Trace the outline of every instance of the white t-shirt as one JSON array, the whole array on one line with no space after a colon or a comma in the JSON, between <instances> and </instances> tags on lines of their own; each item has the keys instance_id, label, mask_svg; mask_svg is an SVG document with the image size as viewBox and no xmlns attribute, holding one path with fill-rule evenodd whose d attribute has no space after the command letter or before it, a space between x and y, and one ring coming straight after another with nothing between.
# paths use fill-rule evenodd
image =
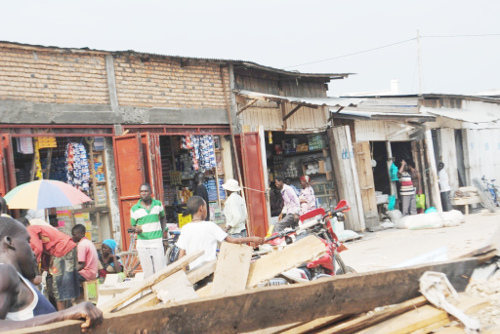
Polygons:
<instances>
[{"instance_id":1,"label":"white t-shirt","mask_svg":"<svg viewBox=\"0 0 500 334\"><path fill-rule=\"evenodd\" d=\"M448 179L448 175L443 168L438 173L438 181L440 188L440 192L444 192L452 190L451 189Z\"/></svg>"},{"instance_id":2,"label":"white t-shirt","mask_svg":"<svg viewBox=\"0 0 500 334\"><path fill-rule=\"evenodd\" d=\"M221 242L229 235L213 222L209 221L202 221L200 222L192 222L182 227L180 236L176 244L181 249L185 250L187 255L193 254L197 251L202 250L205 252L202 256L190 263L190 269L193 269L205 262L213 260L217 257L216 251L218 242Z\"/></svg>"}]
</instances>

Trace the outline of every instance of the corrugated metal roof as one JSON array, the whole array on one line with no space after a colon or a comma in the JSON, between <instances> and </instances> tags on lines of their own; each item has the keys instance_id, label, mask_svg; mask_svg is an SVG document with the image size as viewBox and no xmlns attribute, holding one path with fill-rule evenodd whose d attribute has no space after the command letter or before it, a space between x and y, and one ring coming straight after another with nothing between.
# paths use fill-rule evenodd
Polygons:
<instances>
[{"instance_id":1,"label":"corrugated metal roof","mask_svg":"<svg viewBox=\"0 0 500 334\"><path fill-rule=\"evenodd\" d=\"M400 120L407 120L416 119L422 121L435 121L436 116L430 114L424 113L407 113L385 112L370 112L364 111L342 110L339 112L333 109L329 109L331 113L335 114L334 118L355 119L362 119L385 120L389 120L393 119Z\"/></svg>"},{"instance_id":2,"label":"corrugated metal roof","mask_svg":"<svg viewBox=\"0 0 500 334\"><path fill-rule=\"evenodd\" d=\"M246 97L250 99L254 99L268 101L284 101L292 103L301 104L308 106L317 106L340 107L355 106L360 103L363 99L339 98L335 98L331 97L321 98L299 97L282 96L255 92L244 90L238 90L240 91L235 91L238 95Z\"/></svg>"},{"instance_id":3,"label":"corrugated metal roof","mask_svg":"<svg viewBox=\"0 0 500 334\"><path fill-rule=\"evenodd\" d=\"M471 123L487 123L496 122L500 120L500 113L492 110L475 110L473 111L466 109L440 108L421 107L421 112L423 112L435 115L466 122Z\"/></svg>"},{"instance_id":4,"label":"corrugated metal roof","mask_svg":"<svg viewBox=\"0 0 500 334\"><path fill-rule=\"evenodd\" d=\"M353 73L303 73L296 71L289 71L259 64L254 62L242 60L234 59L205 58L201 57L193 57L174 55L169 55L147 52L143 52L131 50L121 51L115 51L91 49L86 47L82 48L68 48L53 46L34 45L5 41L0 41L0 44L9 44L20 47L31 48L41 48L57 50L68 52L76 52L80 53L85 52L92 52L112 54L116 55L129 54L134 55L153 56L171 58L182 60L204 61L226 63L233 63L239 66L253 68L276 73L297 78L304 77L340 79L346 78Z\"/></svg>"}]
</instances>

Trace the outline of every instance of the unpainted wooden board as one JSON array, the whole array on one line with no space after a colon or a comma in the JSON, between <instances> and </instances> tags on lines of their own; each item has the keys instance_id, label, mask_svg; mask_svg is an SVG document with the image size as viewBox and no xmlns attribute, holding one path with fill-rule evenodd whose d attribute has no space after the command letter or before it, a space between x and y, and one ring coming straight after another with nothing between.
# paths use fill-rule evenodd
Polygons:
<instances>
[{"instance_id":1,"label":"unpainted wooden board","mask_svg":"<svg viewBox=\"0 0 500 334\"><path fill-rule=\"evenodd\" d=\"M198 282L208 276L214 272L217 264L217 260L216 259L205 263L199 267L189 271L186 273L188 279L191 284L194 284Z\"/></svg>"},{"instance_id":2,"label":"unpainted wooden board","mask_svg":"<svg viewBox=\"0 0 500 334\"><path fill-rule=\"evenodd\" d=\"M202 250L193 254L186 256L167 266L167 267L150 277L149 277L141 282L134 288L132 288L122 294L117 298L113 299L99 307L103 313L109 313L111 312L125 302L140 293L144 290L150 288L170 275L180 270L191 262L196 259L204 253Z\"/></svg>"},{"instance_id":3,"label":"unpainted wooden board","mask_svg":"<svg viewBox=\"0 0 500 334\"><path fill-rule=\"evenodd\" d=\"M432 306L428 305L423 306L378 324L370 327L358 332L360 334L397 334L410 333L445 320L450 321L447 313Z\"/></svg>"},{"instance_id":4,"label":"unpainted wooden board","mask_svg":"<svg viewBox=\"0 0 500 334\"><path fill-rule=\"evenodd\" d=\"M466 334L465 330L459 327L453 326L451 327L449 327L436 331L436 333L443 334Z\"/></svg>"},{"instance_id":5,"label":"unpainted wooden board","mask_svg":"<svg viewBox=\"0 0 500 334\"><path fill-rule=\"evenodd\" d=\"M160 300L165 303L170 302L176 302L191 299L198 298L198 296L194 290L192 284L188 280L186 274L183 270L180 270L166 278L152 287L153 291Z\"/></svg>"},{"instance_id":6,"label":"unpainted wooden board","mask_svg":"<svg viewBox=\"0 0 500 334\"><path fill-rule=\"evenodd\" d=\"M319 329L341 320L348 316L342 315L335 315L316 319L310 322L304 323L294 327L280 332L282 334L297 334L306 333L313 330Z\"/></svg>"},{"instance_id":7,"label":"unpainted wooden board","mask_svg":"<svg viewBox=\"0 0 500 334\"><path fill-rule=\"evenodd\" d=\"M211 296L212 286L212 284L207 284L207 285L197 290L196 291L199 297L206 297Z\"/></svg>"},{"instance_id":8,"label":"unpainted wooden board","mask_svg":"<svg viewBox=\"0 0 500 334\"><path fill-rule=\"evenodd\" d=\"M272 278L283 271L299 265L305 262L309 262L313 259L318 257L324 253L326 249L324 243L320 239L313 235L312 235L300 240L288 247L278 252L274 252L264 256L250 265L250 270L247 283L247 288L251 288L268 279Z\"/></svg>"},{"instance_id":9,"label":"unpainted wooden board","mask_svg":"<svg viewBox=\"0 0 500 334\"><path fill-rule=\"evenodd\" d=\"M464 291L473 268L486 259L482 258L462 259L398 269L390 269L360 274L343 275L307 283L273 287L260 288L219 296L202 298L170 304L152 309L125 311L105 315L103 324L94 330L93 334L108 333L135 333L139 330L147 330L151 333L159 332L168 333L235 333L248 332L289 323L291 314L294 322L307 322L318 318L341 313L354 314L368 311L380 306L397 304L419 296L419 279L425 271L443 272L457 291ZM17 333L40 333L63 334L80 331L81 322L67 321L22 330Z\"/></svg>"},{"instance_id":10,"label":"unpainted wooden board","mask_svg":"<svg viewBox=\"0 0 500 334\"><path fill-rule=\"evenodd\" d=\"M293 327L297 326L301 324L302 323L298 322L296 323L288 324L284 325L276 326L249 332L241 333L242 334L271 334L282 333L286 330Z\"/></svg>"},{"instance_id":11,"label":"unpainted wooden board","mask_svg":"<svg viewBox=\"0 0 500 334\"><path fill-rule=\"evenodd\" d=\"M218 257L217 264L212 285L211 295L216 295L245 290L248 277L253 250L252 248L246 245L240 245L223 242Z\"/></svg>"},{"instance_id":12,"label":"unpainted wooden board","mask_svg":"<svg viewBox=\"0 0 500 334\"><path fill-rule=\"evenodd\" d=\"M318 333L325 334L329 333L346 334L354 333L360 330L376 324L385 320L417 308L426 304L427 300L425 297L422 296L414 298L402 303L378 312L374 312L370 314L366 314L330 327Z\"/></svg>"},{"instance_id":13,"label":"unpainted wooden board","mask_svg":"<svg viewBox=\"0 0 500 334\"><path fill-rule=\"evenodd\" d=\"M129 305L122 309L131 310L139 309L141 308L155 306L159 304L160 302L155 293L151 293L149 294L144 296L135 302Z\"/></svg>"}]
</instances>

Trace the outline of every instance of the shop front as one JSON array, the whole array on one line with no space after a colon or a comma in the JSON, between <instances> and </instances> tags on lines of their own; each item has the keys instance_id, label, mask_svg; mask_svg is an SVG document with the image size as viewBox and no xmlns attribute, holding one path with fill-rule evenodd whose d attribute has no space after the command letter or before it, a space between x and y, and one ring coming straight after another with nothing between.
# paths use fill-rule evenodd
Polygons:
<instances>
[{"instance_id":1,"label":"shop front","mask_svg":"<svg viewBox=\"0 0 500 334\"><path fill-rule=\"evenodd\" d=\"M1 192L2 196L18 185L38 179L49 179L61 181L70 184L83 192L93 200L78 207L66 208L57 208L43 212L31 213L41 217L50 218L53 225L57 225L60 230L70 235L72 226L76 224L84 224L87 230L87 237L95 243L99 243L108 238L113 238L114 226L111 212L110 191L113 187L110 183L109 156L105 151L109 150L110 138L113 134L113 128L108 126L97 126L93 127L81 126L56 126L11 125L0 128L2 135L2 183ZM27 213L16 210L12 213L17 217Z\"/></svg>"}]
</instances>

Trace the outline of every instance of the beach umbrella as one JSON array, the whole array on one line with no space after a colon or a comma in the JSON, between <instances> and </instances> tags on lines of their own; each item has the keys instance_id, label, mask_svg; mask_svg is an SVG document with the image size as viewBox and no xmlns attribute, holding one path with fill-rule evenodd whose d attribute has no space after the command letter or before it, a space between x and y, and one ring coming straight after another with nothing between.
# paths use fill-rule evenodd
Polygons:
<instances>
[{"instance_id":1,"label":"beach umbrella","mask_svg":"<svg viewBox=\"0 0 500 334\"><path fill-rule=\"evenodd\" d=\"M8 205L9 209L37 209L35 210L57 207L69 207L86 202L92 201L92 199L79 190L69 184L55 180L38 180L19 185L6 194L5 199Z\"/></svg>"}]
</instances>

